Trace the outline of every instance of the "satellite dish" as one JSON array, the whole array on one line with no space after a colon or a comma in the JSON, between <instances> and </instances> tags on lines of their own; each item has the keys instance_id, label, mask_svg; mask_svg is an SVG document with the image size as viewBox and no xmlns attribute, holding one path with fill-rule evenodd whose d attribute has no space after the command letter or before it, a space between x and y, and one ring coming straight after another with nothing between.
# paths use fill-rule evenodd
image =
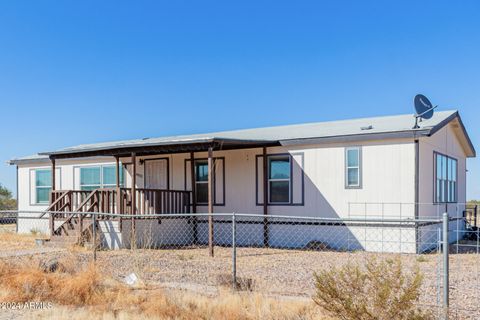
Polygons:
<instances>
[{"instance_id":1,"label":"satellite dish","mask_svg":"<svg viewBox=\"0 0 480 320\"><path fill-rule=\"evenodd\" d=\"M431 103L426 96L425 96L421 94L417 94L414 99L414 104L417 115L424 119L430 119L433 115L433 107Z\"/></svg>"},{"instance_id":2,"label":"satellite dish","mask_svg":"<svg viewBox=\"0 0 480 320\"><path fill-rule=\"evenodd\" d=\"M414 98L414 104L416 112L415 117L415 124L413 128L414 129L415 129L419 128L418 124L418 120L422 121L422 119L431 119L434 113L434 109L438 106L433 106L427 97L421 94L417 94Z\"/></svg>"}]
</instances>

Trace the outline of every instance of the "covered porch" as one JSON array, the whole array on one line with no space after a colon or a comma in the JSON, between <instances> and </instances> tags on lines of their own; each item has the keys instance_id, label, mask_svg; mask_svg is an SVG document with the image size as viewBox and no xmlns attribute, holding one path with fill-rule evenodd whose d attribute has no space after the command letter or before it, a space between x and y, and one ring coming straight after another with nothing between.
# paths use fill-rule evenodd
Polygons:
<instances>
[{"instance_id":1,"label":"covered porch","mask_svg":"<svg viewBox=\"0 0 480 320\"><path fill-rule=\"evenodd\" d=\"M213 175L217 151L258 148L263 152L263 168L267 166L266 150L270 146L278 146L278 142L263 141L216 139L200 139L200 141L177 141L174 145L170 142L134 142L117 146L101 147L93 145L89 148L73 148L47 153L51 161L52 187L49 206L47 210L51 212L50 230L53 236L61 235L65 227L73 222L80 224L80 235L84 226L92 225L80 220L89 220L89 213L100 213L97 217L101 220L112 220L112 215L101 215L104 213L129 215L129 218L113 218L119 222L120 230L123 224L129 231L134 238L138 221L148 219L150 214L152 219L158 219L158 215L197 213L198 205L202 206L201 212L213 213L215 204L215 179ZM96 188L92 190L57 190L55 183L56 179L55 175L57 160L72 159L99 156L107 156L115 158L116 168L116 185L108 188ZM186 183L181 189L177 184L173 189L168 183L160 188L156 188L146 184L144 179L138 183L137 178L140 164L152 158L159 158L173 154L182 154L190 164L185 175ZM200 160L206 164L207 177L200 193L207 197L201 204L197 203L198 197L196 178L198 174L196 166L192 165ZM208 219L208 243L213 256L213 218L211 215ZM121 171L128 166L130 180L128 187L120 182ZM267 183L263 182L264 200L267 196ZM267 170L263 170L263 180L267 181ZM268 205L264 203L263 212L266 216ZM197 221L191 221L195 226ZM135 218L130 216L139 216Z\"/></svg>"}]
</instances>

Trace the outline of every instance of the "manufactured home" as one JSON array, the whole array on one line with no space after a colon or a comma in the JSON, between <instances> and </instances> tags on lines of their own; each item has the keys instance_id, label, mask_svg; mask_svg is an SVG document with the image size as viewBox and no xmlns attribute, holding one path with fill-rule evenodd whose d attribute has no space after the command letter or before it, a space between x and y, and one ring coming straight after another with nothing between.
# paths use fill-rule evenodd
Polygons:
<instances>
[{"instance_id":1,"label":"manufactured home","mask_svg":"<svg viewBox=\"0 0 480 320\"><path fill-rule=\"evenodd\" d=\"M28 211L105 212L129 214L144 217L149 214L200 213L245 213L262 215L343 218L358 216L414 218L436 217L447 211L452 218L462 216L466 197L466 158L475 157L475 150L457 111L440 111L430 119L421 121L418 128L414 128L414 118L411 114L218 132L79 145L11 160L11 164L17 166L18 209L26 215ZM192 223L191 219L116 219L99 217L99 227L106 245L115 248L129 247L134 223L137 227L149 225L155 243L205 244L209 239L208 224L201 219ZM313 241L321 241L334 248L342 246L343 237L309 226L269 225L244 224L240 228L249 228L248 238L242 239L244 245L302 247ZM390 245L390 251L419 251L428 245L422 243L422 231L394 226L381 232L374 226L369 232L379 241L398 234L411 242L411 246ZM73 216L56 213L39 227L36 221L35 228L55 236L62 236L61 227ZM215 243L228 244L229 239L222 239L224 224L214 222ZM356 249L378 250L374 241L367 242L367 237L356 242ZM19 218L19 232L31 232L33 220ZM353 227L346 231L349 239L355 239L357 230ZM168 227L175 228L175 232L165 232ZM139 232L137 242L143 241Z\"/></svg>"}]
</instances>

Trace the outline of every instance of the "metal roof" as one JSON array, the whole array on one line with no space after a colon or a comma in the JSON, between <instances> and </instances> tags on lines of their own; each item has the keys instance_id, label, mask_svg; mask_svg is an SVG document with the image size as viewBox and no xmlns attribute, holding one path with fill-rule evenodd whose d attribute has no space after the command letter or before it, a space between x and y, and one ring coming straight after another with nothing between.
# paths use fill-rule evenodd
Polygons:
<instances>
[{"instance_id":1,"label":"metal roof","mask_svg":"<svg viewBox=\"0 0 480 320\"><path fill-rule=\"evenodd\" d=\"M50 159L48 155L37 154L33 154L33 155L15 158L7 161L7 164L13 165L15 164L19 164L26 163L24 164L35 163L50 163ZM90 159L97 159L101 160L110 159L110 158L103 156L94 156L89 158ZM74 160L77 158L69 158L69 160Z\"/></svg>"},{"instance_id":2,"label":"metal roof","mask_svg":"<svg viewBox=\"0 0 480 320\"><path fill-rule=\"evenodd\" d=\"M15 164L26 163L37 162L41 162L48 161L49 163L49 157L45 155L33 154L35 155L31 155L23 157L15 158L8 161L7 163L12 165Z\"/></svg>"},{"instance_id":3,"label":"metal roof","mask_svg":"<svg viewBox=\"0 0 480 320\"><path fill-rule=\"evenodd\" d=\"M227 131L216 132L201 134L171 136L89 144L84 144L52 151L39 153L40 156L53 156L83 154L108 150L117 150L147 147L164 146L174 146L201 144L207 144L215 142L221 142L223 146L234 145L252 146L269 145L281 145L297 143L307 143L311 140L316 142L327 141L335 141L335 139L346 139L353 137L357 139L369 139L373 136L384 137L407 137L430 135L456 117L460 120L457 110L436 112L431 119L425 120L419 123L420 128L413 130L414 118L412 114L365 118L346 120L310 123ZM467 140L474 154L474 149L467 134L462 125Z\"/></svg>"}]
</instances>

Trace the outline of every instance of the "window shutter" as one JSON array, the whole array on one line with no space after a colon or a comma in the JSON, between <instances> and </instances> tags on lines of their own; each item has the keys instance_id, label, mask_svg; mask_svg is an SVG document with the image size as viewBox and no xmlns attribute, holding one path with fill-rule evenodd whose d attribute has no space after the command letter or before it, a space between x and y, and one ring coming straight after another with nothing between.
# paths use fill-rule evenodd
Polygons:
<instances>
[{"instance_id":1,"label":"window shutter","mask_svg":"<svg viewBox=\"0 0 480 320\"><path fill-rule=\"evenodd\" d=\"M291 154L292 175L291 179L292 179L291 183L292 193L292 204L303 204L304 202L304 154L302 153Z\"/></svg>"},{"instance_id":2,"label":"window shutter","mask_svg":"<svg viewBox=\"0 0 480 320\"><path fill-rule=\"evenodd\" d=\"M257 204L263 204L264 199L263 198L263 187L264 183L263 178L263 156L257 156L256 159L256 193Z\"/></svg>"},{"instance_id":3,"label":"window shutter","mask_svg":"<svg viewBox=\"0 0 480 320\"><path fill-rule=\"evenodd\" d=\"M214 164L214 170L213 174L214 180L214 204L217 205L224 205L225 203L225 199L224 190L225 186L224 167L224 159L222 158L218 158L220 159L215 159Z\"/></svg>"},{"instance_id":4,"label":"window shutter","mask_svg":"<svg viewBox=\"0 0 480 320\"><path fill-rule=\"evenodd\" d=\"M36 194L36 177L35 173L36 173L34 169L31 169L30 172L30 178L29 176L30 184L30 204L35 204L37 203Z\"/></svg>"},{"instance_id":5,"label":"window shutter","mask_svg":"<svg viewBox=\"0 0 480 320\"><path fill-rule=\"evenodd\" d=\"M56 167L55 172L55 183L57 191L62 189L61 180L61 169L60 167Z\"/></svg>"},{"instance_id":6,"label":"window shutter","mask_svg":"<svg viewBox=\"0 0 480 320\"><path fill-rule=\"evenodd\" d=\"M184 182L185 190L190 191L192 191L192 187L191 182L192 178L191 177L191 161L188 159L186 159L185 162L185 168L184 172L185 178Z\"/></svg>"}]
</instances>

